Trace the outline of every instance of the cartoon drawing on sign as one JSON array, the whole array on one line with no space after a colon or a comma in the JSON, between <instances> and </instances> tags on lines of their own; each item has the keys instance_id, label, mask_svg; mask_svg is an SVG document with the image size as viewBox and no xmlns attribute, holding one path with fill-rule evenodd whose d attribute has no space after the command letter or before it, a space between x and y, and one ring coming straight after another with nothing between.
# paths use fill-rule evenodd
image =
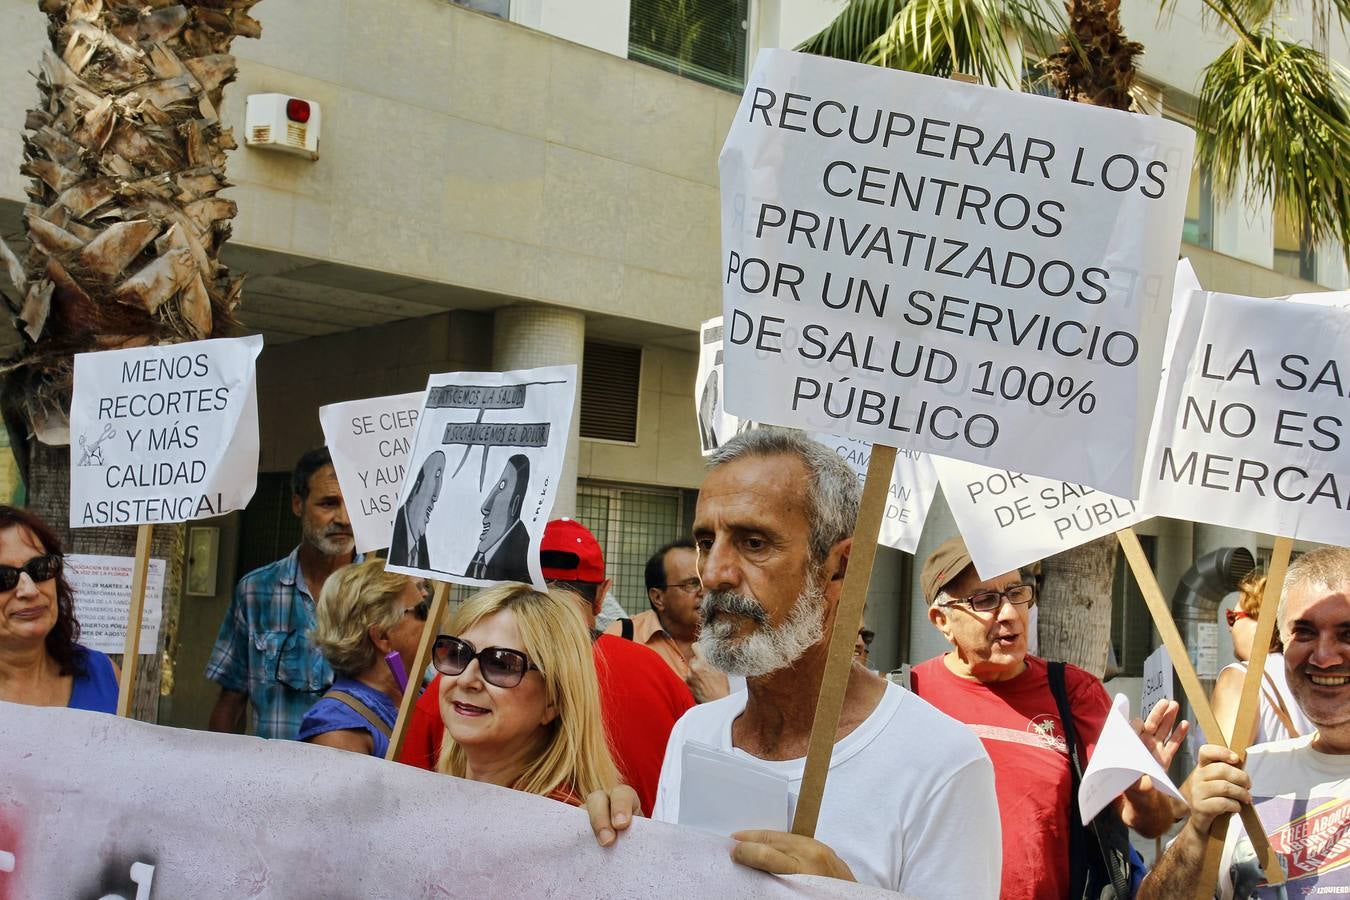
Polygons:
<instances>
[{"instance_id":1,"label":"cartoon drawing on sign","mask_svg":"<svg viewBox=\"0 0 1350 900\"><path fill-rule=\"evenodd\" d=\"M426 569L430 568L428 547L425 539L426 529L441 489L442 478L446 463L444 452L434 450L423 463L419 471L408 500L400 509L396 518L389 553L390 562Z\"/></svg>"},{"instance_id":2,"label":"cartoon drawing on sign","mask_svg":"<svg viewBox=\"0 0 1350 900\"><path fill-rule=\"evenodd\" d=\"M472 578L491 580L529 581L528 553L530 542L529 534L520 517L529 482L529 459L523 455L515 454L509 458L500 477L489 492L482 506L483 526L477 551L465 574Z\"/></svg>"},{"instance_id":3,"label":"cartoon drawing on sign","mask_svg":"<svg viewBox=\"0 0 1350 900\"><path fill-rule=\"evenodd\" d=\"M98 437L89 443L84 434L80 435L79 440L82 452L78 466L101 466L105 465L102 453L102 444L114 436L116 432L111 423L107 423Z\"/></svg>"},{"instance_id":4,"label":"cartoon drawing on sign","mask_svg":"<svg viewBox=\"0 0 1350 900\"><path fill-rule=\"evenodd\" d=\"M702 451L706 452L718 448L719 444L716 432L715 424L720 413L719 398L719 370L714 368L709 373L701 393L698 421Z\"/></svg>"}]
</instances>

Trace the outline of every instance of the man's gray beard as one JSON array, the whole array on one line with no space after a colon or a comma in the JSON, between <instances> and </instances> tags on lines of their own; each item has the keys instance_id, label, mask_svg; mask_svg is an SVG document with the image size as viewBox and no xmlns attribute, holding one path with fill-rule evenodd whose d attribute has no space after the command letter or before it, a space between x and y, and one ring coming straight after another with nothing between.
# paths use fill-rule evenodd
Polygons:
<instances>
[{"instance_id":1,"label":"man's gray beard","mask_svg":"<svg viewBox=\"0 0 1350 900\"><path fill-rule=\"evenodd\" d=\"M802 591L795 600L786 620L776 628L767 625L767 613L760 604L748 597L728 591L710 591L705 595L699 609L703 620L697 646L710 664L725 673L753 677L763 676L790 666L823 638L824 592L813 567ZM738 622L724 614L708 622L709 612L737 613L755 622L757 626L751 633L739 639L733 636Z\"/></svg>"},{"instance_id":2,"label":"man's gray beard","mask_svg":"<svg viewBox=\"0 0 1350 900\"><path fill-rule=\"evenodd\" d=\"M332 535L321 533L302 522L302 533L305 541L310 544L322 554L329 557L342 555L351 552L354 546L354 537L350 534L342 534Z\"/></svg>"}]
</instances>

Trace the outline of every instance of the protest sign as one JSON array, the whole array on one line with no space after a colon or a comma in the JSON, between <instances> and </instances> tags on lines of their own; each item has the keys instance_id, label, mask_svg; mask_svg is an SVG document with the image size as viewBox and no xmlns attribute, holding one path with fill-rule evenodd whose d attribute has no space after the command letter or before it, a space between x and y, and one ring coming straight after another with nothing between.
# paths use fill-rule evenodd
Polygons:
<instances>
[{"instance_id":1,"label":"protest sign","mask_svg":"<svg viewBox=\"0 0 1350 900\"><path fill-rule=\"evenodd\" d=\"M320 422L343 494L359 553L365 553L389 547L398 497L406 472L406 461L411 448L423 396L421 391L326 405L319 409Z\"/></svg>"},{"instance_id":2,"label":"protest sign","mask_svg":"<svg viewBox=\"0 0 1350 900\"><path fill-rule=\"evenodd\" d=\"M1158 376L1191 164L1193 132L1167 120L779 50L761 51L720 158L727 410L756 421L840 434L1083 484L1135 498Z\"/></svg>"},{"instance_id":3,"label":"protest sign","mask_svg":"<svg viewBox=\"0 0 1350 900\"><path fill-rule=\"evenodd\" d=\"M0 898L239 898L538 896L552 886L560 896L611 897L664 896L768 898L894 897L874 889L823 877L774 877L732 862L724 838L638 818L614 848L598 847L585 811L544 798L315 745L161 727L83 711L0 703L0 757L6 761L0 784L0 888Z\"/></svg>"},{"instance_id":4,"label":"protest sign","mask_svg":"<svg viewBox=\"0 0 1350 900\"><path fill-rule=\"evenodd\" d=\"M1184 803L1184 799L1165 771L1144 745L1130 723L1128 699L1122 694L1117 694L1107 715L1090 761L1080 784L1077 799L1083 821L1089 822L1109 803L1145 775L1150 777L1154 788Z\"/></svg>"},{"instance_id":5,"label":"protest sign","mask_svg":"<svg viewBox=\"0 0 1350 900\"><path fill-rule=\"evenodd\" d=\"M953 459L933 458L944 495L981 578L993 578L1024 565L1073 548L1133 524L1144 518L1136 501L1110 495L1082 485L981 466Z\"/></svg>"},{"instance_id":6,"label":"protest sign","mask_svg":"<svg viewBox=\"0 0 1350 900\"><path fill-rule=\"evenodd\" d=\"M723 404L724 390L723 341L722 318L718 316L702 323L700 329L700 352L695 384L695 409L699 430L701 452L706 457L750 424L727 412Z\"/></svg>"},{"instance_id":7,"label":"protest sign","mask_svg":"<svg viewBox=\"0 0 1350 900\"><path fill-rule=\"evenodd\" d=\"M575 365L506 372L437 374L429 377L389 542L389 570L480 587L504 581L529 582L546 589L539 563L539 546L552 506L565 454L576 384Z\"/></svg>"},{"instance_id":8,"label":"protest sign","mask_svg":"<svg viewBox=\"0 0 1350 900\"><path fill-rule=\"evenodd\" d=\"M1195 292L1176 309L1177 337L1158 410L1143 490L1143 505L1148 512L1330 544L1350 544L1350 378L1350 314L1343 297L1317 303Z\"/></svg>"},{"instance_id":9,"label":"protest sign","mask_svg":"<svg viewBox=\"0 0 1350 900\"><path fill-rule=\"evenodd\" d=\"M132 589L134 558L102 555L68 554L63 559L64 573L73 591L76 617L80 624L80 643L92 649L111 654L123 653ZM165 560L150 559L146 591L146 601L142 617L139 645L153 649L157 647L161 620L165 572Z\"/></svg>"},{"instance_id":10,"label":"protest sign","mask_svg":"<svg viewBox=\"0 0 1350 900\"><path fill-rule=\"evenodd\" d=\"M787 830L791 822L794 797L787 777L779 772L770 771L741 754L729 752L688 739L681 748L682 760L678 821L680 825L724 836L742 830L760 828L778 831Z\"/></svg>"},{"instance_id":11,"label":"protest sign","mask_svg":"<svg viewBox=\"0 0 1350 900\"><path fill-rule=\"evenodd\" d=\"M70 526L79 527L179 522L215 516L244 507L254 493L258 463L258 437L255 362L262 347L261 335L234 339L217 339L161 346L76 354L70 420Z\"/></svg>"},{"instance_id":12,"label":"protest sign","mask_svg":"<svg viewBox=\"0 0 1350 900\"><path fill-rule=\"evenodd\" d=\"M1140 708L1142 716L1146 717L1153 709L1159 701L1174 699L1173 678L1173 669L1170 656L1165 645L1160 645L1145 659L1143 667L1144 682L1142 688Z\"/></svg>"}]
</instances>

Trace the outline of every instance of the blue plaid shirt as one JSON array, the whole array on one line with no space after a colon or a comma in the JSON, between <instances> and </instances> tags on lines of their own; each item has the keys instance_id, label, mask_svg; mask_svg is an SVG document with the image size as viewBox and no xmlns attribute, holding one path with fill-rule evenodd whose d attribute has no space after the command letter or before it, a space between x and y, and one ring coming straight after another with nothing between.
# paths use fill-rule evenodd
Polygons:
<instances>
[{"instance_id":1,"label":"blue plaid shirt","mask_svg":"<svg viewBox=\"0 0 1350 900\"><path fill-rule=\"evenodd\" d=\"M206 677L226 689L247 693L255 712L255 732L259 737L295 739L304 714L332 684L334 673L309 636L314 626L314 603L298 567L298 547L285 558L250 572L239 581L205 671Z\"/></svg>"}]
</instances>

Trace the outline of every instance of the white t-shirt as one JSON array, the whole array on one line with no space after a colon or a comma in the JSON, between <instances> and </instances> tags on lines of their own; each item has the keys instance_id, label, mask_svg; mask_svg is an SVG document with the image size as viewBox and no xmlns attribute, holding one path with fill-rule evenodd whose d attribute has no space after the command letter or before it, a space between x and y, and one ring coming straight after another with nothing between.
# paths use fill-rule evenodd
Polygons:
<instances>
[{"instance_id":1,"label":"white t-shirt","mask_svg":"<svg viewBox=\"0 0 1350 900\"><path fill-rule=\"evenodd\" d=\"M1253 744L1287 740L1290 736L1277 711L1275 701L1282 700L1291 722L1299 736L1311 734L1315 727L1305 715L1288 688L1283 655L1270 652L1266 657L1264 670L1267 677L1262 679L1257 732ZM1225 667L1224 671L1235 668L1245 674L1247 666L1246 662L1238 662ZM1275 697L1271 697L1273 681Z\"/></svg>"},{"instance_id":2,"label":"white t-shirt","mask_svg":"<svg viewBox=\"0 0 1350 900\"><path fill-rule=\"evenodd\" d=\"M1001 832L992 765L980 742L969 729L904 689L889 683L877 707L862 724L835 746L815 836L845 860L858 881L922 898L996 898L1000 892ZM691 708L677 723L667 744L653 819L678 823L683 745L689 739L730 753L788 779L793 793L800 789L805 759L766 762L731 746L731 723L746 709L747 693L733 693L728 697Z\"/></svg>"},{"instance_id":3,"label":"white t-shirt","mask_svg":"<svg viewBox=\"0 0 1350 900\"><path fill-rule=\"evenodd\" d=\"M1283 888L1268 888L1239 818L1231 820L1220 869L1220 896L1225 900L1256 898L1332 897L1350 895L1350 785L1350 755L1332 755L1311 749L1313 734L1261 745L1249 749L1246 769L1250 775L1255 809L1290 881Z\"/></svg>"}]
</instances>

